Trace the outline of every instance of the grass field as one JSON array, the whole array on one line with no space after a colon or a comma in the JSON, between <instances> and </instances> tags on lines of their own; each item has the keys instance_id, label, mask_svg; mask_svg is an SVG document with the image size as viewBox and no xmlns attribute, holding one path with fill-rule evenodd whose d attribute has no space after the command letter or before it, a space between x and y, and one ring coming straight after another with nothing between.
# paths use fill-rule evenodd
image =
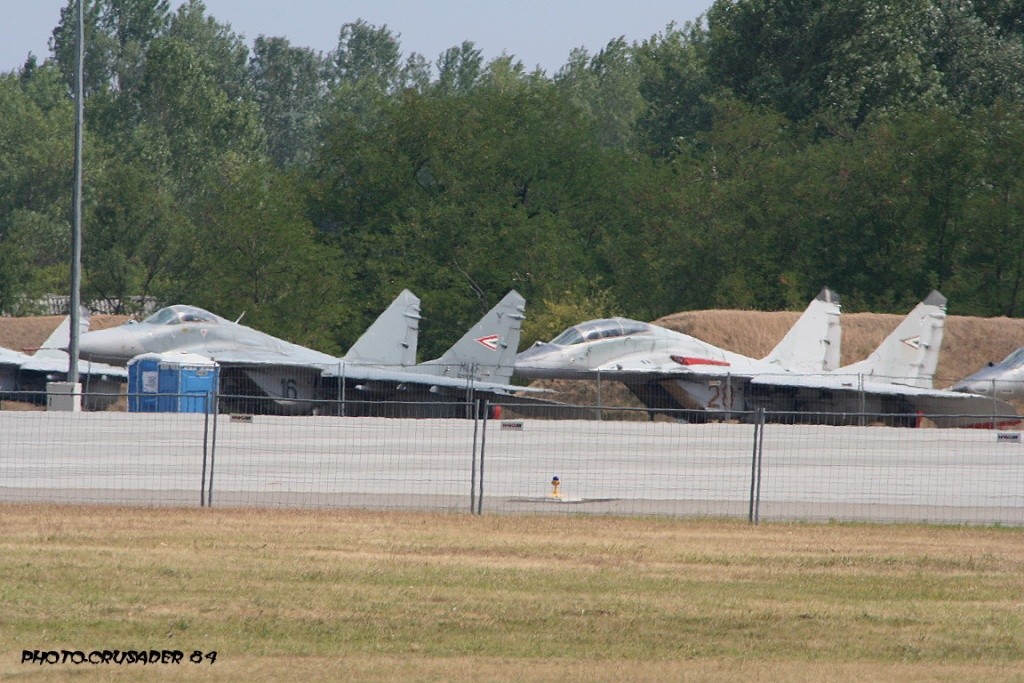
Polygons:
<instances>
[{"instance_id":1,"label":"grass field","mask_svg":"<svg viewBox=\"0 0 1024 683\"><path fill-rule=\"evenodd\" d=\"M419 681L826 680L1024 680L1024 538L1020 529L911 526L769 524L753 528L741 522L591 517L516 517L346 511L204 510L0 505L0 678L16 680L298 680ZM181 650L182 664L22 664L22 650L59 651L148 650ZM187 661L194 650L218 652L215 663Z\"/></svg>"}]
</instances>

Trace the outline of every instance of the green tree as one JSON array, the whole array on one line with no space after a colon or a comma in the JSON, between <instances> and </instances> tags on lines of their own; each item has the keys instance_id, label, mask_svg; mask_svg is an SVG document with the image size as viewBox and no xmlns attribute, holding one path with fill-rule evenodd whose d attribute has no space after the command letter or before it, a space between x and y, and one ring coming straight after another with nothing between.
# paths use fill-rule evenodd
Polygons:
<instances>
[{"instance_id":1,"label":"green tree","mask_svg":"<svg viewBox=\"0 0 1024 683\"><path fill-rule=\"evenodd\" d=\"M624 150L633 148L633 138L637 122L644 110L645 103L640 92L640 71L632 55L632 49L622 37L612 41L602 50L592 57L582 48L573 51L568 62L555 77L555 83L564 89L575 105L588 114L593 119L599 142L604 146Z\"/></svg>"},{"instance_id":2,"label":"green tree","mask_svg":"<svg viewBox=\"0 0 1024 683\"><path fill-rule=\"evenodd\" d=\"M182 249L182 275L176 283L177 296L232 318L245 314L247 324L288 340L328 351L340 351L337 333L343 317L343 296L349 276L331 247L318 242L313 225L304 217L304 197L291 177L266 163L256 163L237 157L225 159L217 168L217 182L203 200L195 227Z\"/></svg>"},{"instance_id":3,"label":"green tree","mask_svg":"<svg viewBox=\"0 0 1024 683\"><path fill-rule=\"evenodd\" d=\"M543 72L539 70L528 71L522 62L509 55L503 55L487 63L479 83L493 90L510 94L523 89L538 88L545 86L548 82Z\"/></svg>"},{"instance_id":4,"label":"green tree","mask_svg":"<svg viewBox=\"0 0 1024 683\"><path fill-rule=\"evenodd\" d=\"M820 286L808 285L792 265L801 246L793 243L793 233L789 226L792 215L790 188L793 181L793 166L790 161L800 148L798 135L782 115L769 108L752 107L730 100L716 102L715 122L711 132L698 138L703 152L689 161L690 167L679 164L692 185L684 190L694 212L695 228L692 234L706 281L716 283L709 291L709 305L716 307L767 308L788 306L793 300L806 302L807 290L816 293Z\"/></svg>"},{"instance_id":5,"label":"green tree","mask_svg":"<svg viewBox=\"0 0 1024 683\"><path fill-rule=\"evenodd\" d=\"M469 92L478 84L483 72L484 65L481 50L477 49L472 41L464 41L461 45L447 49L436 61L438 76L434 87L443 95Z\"/></svg>"},{"instance_id":6,"label":"green tree","mask_svg":"<svg viewBox=\"0 0 1024 683\"><path fill-rule=\"evenodd\" d=\"M266 136L268 154L277 165L283 167L308 163L316 143L316 136L325 89L323 78L324 62L319 53L310 49L294 47L285 39L260 36L255 42L249 69Z\"/></svg>"},{"instance_id":7,"label":"green tree","mask_svg":"<svg viewBox=\"0 0 1024 683\"><path fill-rule=\"evenodd\" d=\"M385 26L379 28L361 20L341 26L337 48L327 55L326 71L329 93L325 106L325 120L328 126L372 126L380 109L389 97L401 91L406 83L398 37ZM411 63L414 72L413 79L418 80L420 76L419 64L414 59Z\"/></svg>"},{"instance_id":8,"label":"green tree","mask_svg":"<svg viewBox=\"0 0 1024 683\"><path fill-rule=\"evenodd\" d=\"M482 83L464 96L442 97L409 92L385 104L372 127L337 124L326 129L325 142L313 171L316 180L314 206L318 224L332 233L357 276L355 299L375 302L377 312L401 287L409 287L423 298L425 310L441 311L423 321L424 354L440 352L509 289L515 287L529 299L595 278L593 248L600 236L598 223L605 210L603 195L594 193L595 184L604 187L611 181L595 179L601 174L616 176L623 170L605 163L586 118L548 82L532 84L527 76L510 82L503 77Z\"/></svg>"},{"instance_id":9,"label":"green tree","mask_svg":"<svg viewBox=\"0 0 1024 683\"><path fill-rule=\"evenodd\" d=\"M377 27L360 19L353 23L344 24L340 29L337 48L328 56L331 68L330 72L335 84L364 84L376 92L393 93L402 88L402 56L399 39L387 26Z\"/></svg>"},{"instance_id":10,"label":"green tree","mask_svg":"<svg viewBox=\"0 0 1024 683\"><path fill-rule=\"evenodd\" d=\"M178 245L190 233L191 227L179 207L167 181L158 169L133 155L114 157L104 167L102 173L93 173L90 183L90 200L83 231L83 298L87 300L104 300L117 313L140 313L132 303L135 296L160 298L168 289L174 274L173 265Z\"/></svg>"},{"instance_id":11,"label":"green tree","mask_svg":"<svg viewBox=\"0 0 1024 683\"><path fill-rule=\"evenodd\" d=\"M112 90L126 93L138 86L141 78L148 46L156 38L164 35L170 23L169 0L85 0L85 41L86 45L84 70L86 95ZM77 51L77 0L70 0L61 11L60 22L52 33L51 48L70 88L73 86Z\"/></svg>"},{"instance_id":12,"label":"green tree","mask_svg":"<svg viewBox=\"0 0 1024 683\"><path fill-rule=\"evenodd\" d=\"M43 313L33 306L32 302L45 294L68 291L70 277L70 226L68 221L56 218L49 212L40 212L27 209L17 209L4 216L3 236L0 240L0 308L5 314L28 315Z\"/></svg>"},{"instance_id":13,"label":"green tree","mask_svg":"<svg viewBox=\"0 0 1024 683\"><path fill-rule=\"evenodd\" d=\"M633 48L634 59L639 69L639 92L645 104L636 125L636 143L639 149L654 157L670 157L679 152L681 147L693 143L698 133L710 131L714 111L711 102L720 87L713 84L708 72L705 50L706 34L699 23L689 23L681 28L671 24L663 33L654 36Z\"/></svg>"},{"instance_id":14,"label":"green tree","mask_svg":"<svg viewBox=\"0 0 1024 683\"><path fill-rule=\"evenodd\" d=\"M712 81L727 88L738 98L752 105L769 105L795 120L800 120L823 107L828 96L827 83L833 70L835 49L851 40L858 33L861 0L850 0L834 3L819 0L797 3L774 0L742 0L738 3L719 0L712 5L707 14L707 64Z\"/></svg>"},{"instance_id":15,"label":"green tree","mask_svg":"<svg viewBox=\"0 0 1024 683\"><path fill-rule=\"evenodd\" d=\"M53 65L46 64L19 73L0 74L0 311L21 311L25 296L38 296L67 281L69 276L70 208L73 114L61 73Z\"/></svg>"},{"instance_id":16,"label":"green tree","mask_svg":"<svg viewBox=\"0 0 1024 683\"><path fill-rule=\"evenodd\" d=\"M827 132L844 134L874 115L886 115L947 105L963 110L989 105L999 96L1019 100L1023 93L1021 83L1024 76L1024 48L1018 23L1013 17L1011 0L960 4L946 0L911 0L899 3L871 0L814 1L797 3L774 0L717 0L708 13L708 64L713 81L724 86L745 102L774 107L796 122L817 116Z\"/></svg>"},{"instance_id":17,"label":"green tree","mask_svg":"<svg viewBox=\"0 0 1024 683\"><path fill-rule=\"evenodd\" d=\"M995 27L1002 35L1015 35L1019 37L1024 35L1024 0L974 0L973 4L979 16L988 24Z\"/></svg>"},{"instance_id":18,"label":"green tree","mask_svg":"<svg viewBox=\"0 0 1024 683\"><path fill-rule=\"evenodd\" d=\"M968 143L976 152L978 166L972 193L963 204L965 231L949 293L950 299L956 310L981 315L1024 316L1024 167L1024 106L1000 103L989 110L978 113L972 120L971 130L958 140L961 145Z\"/></svg>"},{"instance_id":19,"label":"green tree","mask_svg":"<svg viewBox=\"0 0 1024 683\"><path fill-rule=\"evenodd\" d=\"M941 19L930 42L935 45L935 64L950 102L959 109L968 111L980 107L990 107L999 99L1024 103L1024 30L1009 31L998 23L989 23L983 13L982 3L941 2L937 5L942 10ZM1024 4L1018 2L1018 9L1024 11Z\"/></svg>"},{"instance_id":20,"label":"green tree","mask_svg":"<svg viewBox=\"0 0 1024 683\"><path fill-rule=\"evenodd\" d=\"M203 171L228 153L254 158L258 156L263 144L257 109L253 101L233 99L221 86L209 62L187 42L174 36L155 40L147 54L147 66L139 92L140 128L138 138L145 146L147 154L155 154L166 160L177 183L197 193L203 184Z\"/></svg>"},{"instance_id":21,"label":"green tree","mask_svg":"<svg viewBox=\"0 0 1024 683\"><path fill-rule=\"evenodd\" d=\"M206 8L202 0L187 0L178 9L171 19L166 36L182 40L202 60L204 77L210 79L232 102L252 98L248 67L249 53L243 38L232 31L230 24L221 22L206 13Z\"/></svg>"}]
</instances>

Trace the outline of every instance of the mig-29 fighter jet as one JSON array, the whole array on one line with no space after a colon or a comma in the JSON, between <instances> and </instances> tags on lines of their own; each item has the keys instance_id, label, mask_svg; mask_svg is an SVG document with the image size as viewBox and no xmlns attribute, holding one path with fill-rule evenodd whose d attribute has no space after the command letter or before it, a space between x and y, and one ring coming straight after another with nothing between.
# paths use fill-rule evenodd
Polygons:
<instances>
[{"instance_id":1,"label":"mig-29 fighter jet","mask_svg":"<svg viewBox=\"0 0 1024 683\"><path fill-rule=\"evenodd\" d=\"M832 327L821 327L820 310L838 313L823 301L822 292L785 338L766 358L758 360L724 350L693 337L647 323L621 318L589 321L567 329L549 343L540 343L516 356L514 373L517 377L578 379L599 378L622 381L652 413L687 410L686 418L695 421L741 417L748 419L758 407L776 413L772 419L847 424L878 420L886 424L914 426L924 414L938 426L994 427L1021 421L1009 403L985 397L931 388L942 337L946 299L936 291L929 295L866 360L836 369L839 344Z\"/></svg>"},{"instance_id":2,"label":"mig-29 fighter jet","mask_svg":"<svg viewBox=\"0 0 1024 683\"><path fill-rule=\"evenodd\" d=\"M339 400L406 403L401 410L388 411L365 406L362 414L445 415L441 404L463 403L476 397L507 396L521 388L508 384L526 302L516 291L509 292L464 338L438 360L415 364L420 314L420 299L405 289L347 352L340 358L279 339L193 306L175 305L160 309L142 322L81 335L80 356L85 359L122 364L143 353L188 352L216 361L221 369L221 394L229 401L238 396L246 408L256 399L271 399L274 413L309 414L324 409L322 403Z\"/></svg>"}]
</instances>

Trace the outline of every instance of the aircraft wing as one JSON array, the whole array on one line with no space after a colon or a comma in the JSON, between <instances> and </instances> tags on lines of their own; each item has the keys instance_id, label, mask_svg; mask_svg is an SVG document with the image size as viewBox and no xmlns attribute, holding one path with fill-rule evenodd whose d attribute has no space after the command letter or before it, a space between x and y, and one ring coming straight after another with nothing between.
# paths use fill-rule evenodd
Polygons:
<instances>
[{"instance_id":1,"label":"aircraft wing","mask_svg":"<svg viewBox=\"0 0 1024 683\"><path fill-rule=\"evenodd\" d=\"M1001 426L1019 423L1021 419L1012 405L1004 401L974 394L878 381L866 376L830 373L813 374L752 372L748 369L741 369L714 359L695 357L671 356L667 359L656 356L638 356L613 361L587 369L580 369L571 373L574 379L604 379L636 384L674 380L697 383L729 378L744 381L768 391L809 390L838 397L849 395L848 405L855 406L855 397L860 394L881 397L899 397L915 411L926 415L940 426L967 426L958 416L991 416L984 426Z\"/></svg>"},{"instance_id":2,"label":"aircraft wing","mask_svg":"<svg viewBox=\"0 0 1024 683\"><path fill-rule=\"evenodd\" d=\"M30 356L21 366L22 371L29 371L51 373L66 373L68 369L68 358L65 352L62 358L52 355L41 356L38 352L35 356ZM126 368L100 363L78 360L78 371L80 375L104 375L108 377L126 379L128 375Z\"/></svg>"},{"instance_id":3,"label":"aircraft wing","mask_svg":"<svg viewBox=\"0 0 1024 683\"><path fill-rule=\"evenodd\" d=\"M68 356L66 352L49 349L41 349L35 355L31 355L0 347L0 365L13 366L27 372L54 373L66 373L68 369ZM80 374L100 374L115 378L127 378L127 369L100 363L92 363L80 360L78 367Z\"/></svg>"},{"instance_id":4,"label":"aircraft wing","mask_svg":"<svg viewBox=\"0 0 1024 683\"><path fill-rule=\"evenodd\" d=\"M681 357L636 356L631 358L620 359L590 368L582 368L561 374L562 379L605 379L624 382L639 381L655 381L665 379L692 379L732 377L746 377L751 376L749 372L737 370L730 365L714 360L695 357Z\"/></svg>"},{"instance_id":5,"label":"aircraft wing","mask_svg":"<svg viewBox=\"0 0 1024 683\"><path fill-rule=\"evenodd\" d=\"M468 388L500 394L508 394L521 391L542 393L550 390L475 380L451 376L433 375L415 372L410 369L392 369L358 363L350 363L311 350L308 358L301 354L251 349L232 349L198 354L209 358L221 365L245 368L273 367L304 368L318 371L323 377L340 378L352 381L395 385L410 384L436 388L436 390L453 390L464 391Z\"/></svg>"},{"instance_id":6,"label":"aircraft wing","mask_svg":"<svg viewBox=\"0 0 1024 683\"><path fill-rule=\"evenodd\" d=\"M510 396L514 392L546 393L550 390L490 382L452 376L434 375L406 370L396 370L360 364L337 363L324 367L323 377L337 377L355 381L386 384L417 385L437 391L454 391L463 392L470 388L475 390Z\"/></svg>"},{"instance_id":7,"label":"aircraft wing","mask_svg":"<svg viewBox=\"0 0 1024 683\"><path fill-rule=\"evenodd\" d=\"M760 375L751 378L751 385L822 389L837 391L863 391L867 393L883 395L918 396L936 396L942 398L953 398L973 395L947 390L925 388L911 385L872 381L865 376L863 381L856 375L826 375ZM992 399L976 396L982 399L991 406Z\"/></svg>"},{"instance_id":8,"label":"aircraft wing","mask_svg":"<svg viewBox=\"0 0 1024 683\"><path fill-rule=\"evenodd\" d=\"M32 359L30 355L2 347L0 347L0 364L22 366L27 360Z\"/></svg>"},{"instance_id":9,"label":"aircraft wing","mask_svg":"<svg viewBox=\"0 0 1024 683\"><path fill-rule=\"evenodd\" d=\"M712 364L696 359L681 359L667 363L646 358L638 358L627 361L618 361L597 367L586 375L581 371L579 378L589 376L624 382L671 380L695 381L721 379L728 377L748 380L752 386L783 389L810 389L835 393L865 394L879 396L900 396L920 412L931 415L993 415L1001 421L1020 421L1014 407L1007 402L989 397L961 392L876 381L849 374L809 374L789 373L769 374L732 371L729 366Z\"/></svg>"},{"instance_id":10,"label":"aircraft wing","mask_svg":"<svg viewBox=\"0 0 1024 683\"><path fill-rule=\"evenodd\" d=\"M830 392L834 394L843 393L877 396L898 396L918 412L926 415L941 426L957 426L957 416L991 416L992 421L985 426L995 426L1015 424L1021 421L1014 407L1005 401L975 394L867 380L862 381L857 375L803 375L763 376L751 377L751 385L776 388L813 389Z\"/></svg>"},{"instance_id":11,"label":"aircraft wing","mask_svg":"<svg viewBox=\"0 0 1024 683\"><path fill-rule=\"evenodd\" d=\"M274 366L315 368L322 371L334 365L338 362L330 356L310 350L309 354L297 353L292 352L286 353L264 349L252 348L233 348L235 349L213 350L205 352L191 351L210 359L222 365L239 366Z\"/></svg>"},{"instance_id":12,"label":"aircraft wing","mask_svg":"<svg viewBox=\"0 0 1024 683\"><path fill-rule=\"evenodd\" d=\"M31 357L26 354L2 347L0 347L0 391L6 392L16 390L18 383L18 373L20 368L26 360Z\"/></svg>"}]
</instances>

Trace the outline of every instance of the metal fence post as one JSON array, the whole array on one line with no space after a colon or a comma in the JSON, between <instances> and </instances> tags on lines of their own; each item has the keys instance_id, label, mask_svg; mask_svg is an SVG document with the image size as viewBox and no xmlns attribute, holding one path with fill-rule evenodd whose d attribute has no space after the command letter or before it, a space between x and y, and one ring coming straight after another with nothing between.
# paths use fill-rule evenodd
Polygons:
<instances>
[{"instance_id":1,"label":"metal fence post","mask_svg":"<svg viewBox=\"0 0 1024 683\"><path fill-rule=\"evenodd\" d=\"M726 390L723 401L726 411L725 415L727 420L732 418L733 396L733 390L731 382L731 372L726 374Z\"/></svg>"},{"instance_id":2,"label":"metal fence post","mask_svg":"<svg viewBox=\"0 0 1024 683\"><path fill-rule=\"evenodd\" d=\"M483 420L480 447L479 470L479 495L477 499L477 514L482 515L482 508L484 489L484 465L486 445L486 437L488 421L491 408L489 399L485 399L484 403Z\"/></svg>"},{"instance_id":3,"label":"metal fence post","mask_svg":"<svg viewBox=\"0 0 1024 683\"><path fill-rule=\"evenodd\" d=\"M476 499L477 454L477 446L479 419L481 404L479 398L475 403L474 422L472 450L471 477L470 504L470 511L471 515L475 511Z\"/></svg>"},{"instance_id":4,"label":"metal fence post","mask_svg":"<svg viewBox=\"0 0 1024 683\"><path fill-rule=\"evenodd\" d=\"M998 404L998 400L996 392L996 387L997 381L994 377L991 381L992 383L992 389L991 393L992 397L992 429L997 429L997 416L999 413Z\"/></svg>"},{"instance_id":5,"label":"metal fence post","mask_svg":"<svg viewBox=\"0 0 1024 683\"><path fill-rule=\"evenodd\" d=\"M760 505L763 459L763 441L765 430L765 411L763 407L759 410L759 422L760 426L758 438L757 453L757 483L755 499L754 516L754 525L759 524L760 512Z\"/></svg>"},{"instance_id":6,"label":"metal fence post","mask_svg":"<svg viewBox=\"0 0 1024 683\"><path fill-rule=\"evenodd\" d=\"M217 429L219 409L219 392L215 390L213 402L213 421L212 436L210 450L210 462L209 477L207 493L207 507L211 507L212 503L215 455L217 438Z\"/></svg>"},{"instance_id":7,"label":"metal fence post","mask_svg":"<svg viewBox=\"0 0 1024 683\"><path fill-rule=\"evenodd\" d=\"M760 429L759 420L757 416L761 408L759 408L754 420L754 427L752 443L752 453L750 483L748 522L753 524L754 516L754 498L756 487L757 461L757 449L758 437Z\"/></svg>"},{"instance_id":8,"label":"metal fence post","mask_svg":"<svg viewBox=\"0 0 1024 683\"><path fill-rule=\"evenodd\" d=\"M748 522L756 525L759 521L759 504L760 492L761 458L763 446L764 414L764 407L759 407L756 412L754 423L754 429L752 451L752 457Z\"/></svg>"},{"instance_id":9,"label":"metal fence post","mask_svg":"<svg viewBox=\"0 0 1024 683\"><path fill-rule=\"evenodd\" d=\"M209 418L212 399L210 391L206 393L204 415L204 431L202 457L201 480L200 503L201 508L205 505L205 495L207 459L208 454L209 430Z\"/></svg>"},{"instance_id":10,"label":"metal fence post","mask_svg":"<svg viewBox=\"0 0 1024 683\"><path fill-rule=\"evenodd\" d=\"M340 374L339 391L338 395L340 403L340 416L344 417L346 412L346 397L345 374L345 366L344 362L339 362L339 376Z\"/></svg>"},{"instance_id":11,"label":"metal fence post","mask_svg":"<svg viewBox=\"0 0 1024 683\"><path fill-rule=\"evenodd\" d=\"M858 373L859 414L858 426L866 426L866 398L864 386L864 376L862 373Z\"/></svg>"}]
</instances>

